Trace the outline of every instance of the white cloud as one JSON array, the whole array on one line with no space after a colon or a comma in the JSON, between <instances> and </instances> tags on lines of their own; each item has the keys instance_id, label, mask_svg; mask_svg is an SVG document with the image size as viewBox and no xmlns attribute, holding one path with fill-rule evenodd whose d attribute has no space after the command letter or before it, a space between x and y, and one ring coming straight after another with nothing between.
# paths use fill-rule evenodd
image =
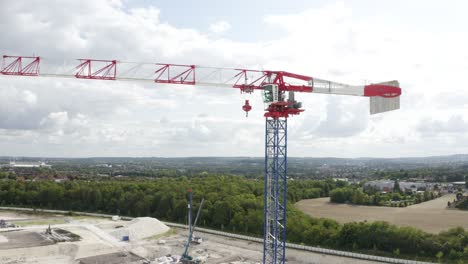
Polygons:
<instances>
[{"instance_id":1,"label":"white cloud","mask_svg":"<svg viewBox=\"0 0 468 264\"><path fill-rule=\"evenodd\" d=\"M219 33L223 33L229 30L231 27L230 23L229 23L226 21L220 20L222 21L218 21L210 25L209 30L214 33L219 34Z\"/></svg>"},{"instance_id":2,"label":"white cloud","mask_svg":"<svg viewBox=\"0 0 468 264\"><path fill-rule=\"evenodd\" d=\"M35 105L37 101L37 96L35 94L28 90L24 90L26 91L23 91L23 99L26 104L31 105Z\"/></svg>"},{"instance_id":3,"label":"white cloud","mask_svg":"<svg viewBox=\"0 0 468 264\"><path fill-rule=\"evenodd\" d=\"M53 112L49 114L45 119L41 120L40 124L43 126L48 127L60 127L64 125L68 122L68 113L66 112Z\"/></svg>"}]
</instances>

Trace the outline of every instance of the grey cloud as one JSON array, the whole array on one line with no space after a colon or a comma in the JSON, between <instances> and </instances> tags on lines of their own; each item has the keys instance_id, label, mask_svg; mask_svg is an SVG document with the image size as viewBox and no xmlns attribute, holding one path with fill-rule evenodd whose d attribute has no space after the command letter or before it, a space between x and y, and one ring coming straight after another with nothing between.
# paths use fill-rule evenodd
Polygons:
<instances>
[{"instance_id":1,"label":"grey cloud","mask_svg":"<svg viewBox=\"0 0 468 264\"><path fill-rule=\"evenodd\" d=\"M428 136L435 136L441 134L464 134L468 132L468 122L464 120L461 115L453 115L447 120L439 120L431 119L427 118L420 121L419 125L417 126L417 130L421 135Z\"/></svg>"},{"instance_id":2,"label":"grey cloud","mask_svg":"<svg viewBox=\"0 0 468 264\"><path fill-rule=\"evenodd\" d=\"M318 137L327 137L331 138L338 137L350 137L358 134L362 132L367 128L369 117L362 113L366 113L367 104L363 102L348 104L343 97L330 97L326 107L326 118L318 123L318 125L312 128L309 128L308 134ZM306 132L307 134L307 127Z\"/></svg>"},{"instance_id":3,"label":"grey cloud","mask_svg":"<svg viewBox=\"0 0 468 264\"><path fill-rule=\"evenodd\" d=\"M40 125L40 121L44 116L44 111L37 111L38 106L37 101L37 95L29 90L21 90L10 86L7 86L0 89L0 128L18 130L37 129Z\"/></svg>"},{"instance_id":4,"label":"grey cloud","mask_svg":"<svg viewBox=\"0 0 468 264\"><path fill-rule=\"evenodd\" d=\"M233 131L228 128L234 126L228 122L203 120L203 118L198 118L190 122L185 122L177 124L171 124L173 125L171 130L173 131L172 136L167 139L171 142L178 144L197 144L201 142L220 142L232 139L232 133L227 131Z\"/></svg>"},{"instance_id":5,"label":"grey cloud","mask_svg":"<svg viewBox=\"0 0 468 264\"><path fill-rule=\"evenodd\" d=\"M129 91L126 91L122 83L118 88L113 85L101 85L97 88L93 85L88 86L72 80L68 81L66 85L62 85L49 79L26 79L20 81L14 80L3 80L10 85L5 85L0 91L0 128L9 129L39 129L51 126L53 122L59 121L58 117L65 118L67 121L81 115L88 116L94 118L103 118L115 115L119 109L151 102L151 98L146 98L133 94ZM25 86L30 88L24 91L20 88ZM65 113L59 117L58 113Z\"/></svg>"}]
</instances>

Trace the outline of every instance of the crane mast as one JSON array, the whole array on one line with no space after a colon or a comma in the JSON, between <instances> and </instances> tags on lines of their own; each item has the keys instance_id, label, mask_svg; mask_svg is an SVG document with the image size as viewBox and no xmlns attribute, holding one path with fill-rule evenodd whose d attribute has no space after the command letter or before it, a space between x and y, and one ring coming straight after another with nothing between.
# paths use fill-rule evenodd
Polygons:
<instances>
[{"instance_id":1,"label":"crane mast","mask_svg":"<svg viewBox=\"0 0 468 264\"><path fill-rule=\"evenodd\" d=\"M263 263L284 263L285 259L286 227L287 169L287 118L283 117L278 118L266 117L265 122L265 165L264 188L265 192L264 197L264 245Z\"/></svg>"},{"instance_id":2,"label":"crane mast","mask_svg":"<svg viewBox=\"0 0 468 264\"><path fill-rule=\"evenodd\" d=\"M399 109L401 90L397 81L393 81L366 85L349 85L283 71L278 71L218 68L193 65L158 63L133 63L138 65L147 64L151 65L153 71L152 78L130 77L118 71L117 66L123 63L132 64L115 60L104 60L80 59L73 75L69 74L40 72L41 57L13 56L4 55L0 71L0 75L58 77L99 80L149 81L154 83L207 86L238 88L243 93L251 93L256 90L263 91L264 102L267 106L265 110L265 153L264 176L264 225L263 262L270 264L285 263L286 259L287 189L287 120L290 116L299 114L304 111L301 103L295 100L295 93L316 93L370 97L370 114L374 114ZM242 108L247 113L253 108L247 99ZM218 73L222 76L228 76L224 81L212 77ZM200 77L200 71L209 70L208 74Z\"/></svg>"}]
</instances>

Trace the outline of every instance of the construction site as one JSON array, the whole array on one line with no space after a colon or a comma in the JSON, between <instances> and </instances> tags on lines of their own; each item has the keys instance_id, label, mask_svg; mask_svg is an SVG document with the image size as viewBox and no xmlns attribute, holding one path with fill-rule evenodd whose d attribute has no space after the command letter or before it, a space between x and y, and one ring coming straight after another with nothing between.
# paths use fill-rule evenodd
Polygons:
<instances>
[{"instance_id":1,"label":"construction site","mask_svg":"<svg viewBox=\"0 0 468 264\"><path fill-rule=\"evenodd\" d=\"M181 263L181 256L187 243L188 229L169 227L155 218L144 217L131 220L123 220L117 217L109 218L86 216L70 216L55 214L28 214L12 211L2 210L0 214L0 218L6 223L0 230L0 263L7 264L32 263L41 264L62 264L66 263L83 264L166 263ZM193 257L192 263L228 263L237 264L260 263L262 255L262 243L254 242L201 232L196 232L197 239L191 241L189 254ZM314 253L299 250L289 249L288 263L376 263L371 261Z\"/></svg>"}]
</instances>

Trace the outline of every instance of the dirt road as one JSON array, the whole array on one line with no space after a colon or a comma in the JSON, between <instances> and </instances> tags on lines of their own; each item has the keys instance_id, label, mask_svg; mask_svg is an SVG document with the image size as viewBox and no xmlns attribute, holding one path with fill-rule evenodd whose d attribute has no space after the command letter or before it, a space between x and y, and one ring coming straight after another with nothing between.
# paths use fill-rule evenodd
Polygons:
<instances>
[{"instance_id":1,"label":"dirt road","mask_svg":"<svg viewBox=\"0 0 468 264\"><path fill-rule=\"evenodd\" d=\"M436 233L447 230L452 227L460 226L468 229L468 211L463 211L455 209L446 209L447 202L455 199L455 194L450 194L430 201L402 208L391 207L363 206L330 203L328 198L323 198L303 200L295 204L297 208L311 216L316 217L332 218L341 223L356 221L373 221L382 220L400 226L410 226L418 228L431 233Z\"/></svg>"}]
</instances>

